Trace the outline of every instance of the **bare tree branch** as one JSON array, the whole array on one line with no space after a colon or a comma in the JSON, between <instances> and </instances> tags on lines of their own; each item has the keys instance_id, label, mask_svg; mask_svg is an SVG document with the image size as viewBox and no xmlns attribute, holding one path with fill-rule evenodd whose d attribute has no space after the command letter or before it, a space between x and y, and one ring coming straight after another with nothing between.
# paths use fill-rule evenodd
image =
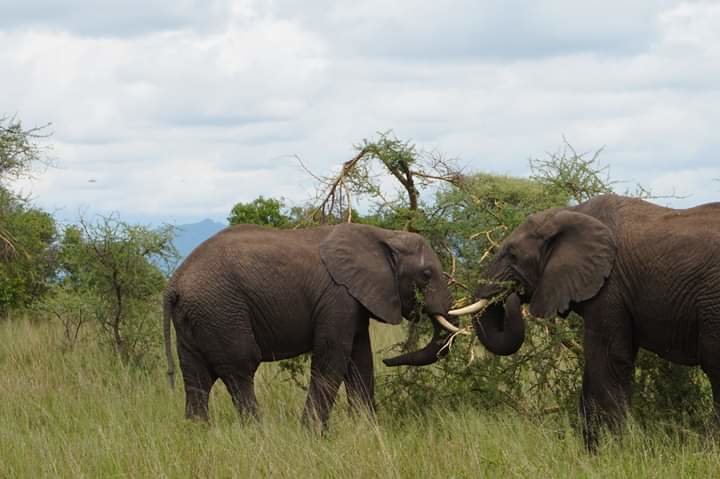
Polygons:
<instances>
[{"instance_id":1,"label":"bare tree branch","mask_svg":"<svg viewBox=\"0 0 720 479\"><path fill-rule=\"evenodd\" d=\"M416 229L415 224L420 208L420 189L438 181L459 185L463 182L463 175L439 154L419 152L411 142L403 142L392 136L390 132L379 133L379 139L375 141L363 140L361 145L356 146L357 154L349 160L343 163L338 173L330 177L320 177L309 170L298 157L299 165L322 186L316 202L317 206L311 209L307 217L311 221L325 223L334 220L352 221L353 198L368 198L375 203L375 212L380 212L389 207L397 211L404 211L407 217L405 229L412 231ZM373 163L379 165L397 181L404 193L396 199L386 197L373 170ZM397 207L407 205L405 211Z\"/></svg>"}]
</instances>

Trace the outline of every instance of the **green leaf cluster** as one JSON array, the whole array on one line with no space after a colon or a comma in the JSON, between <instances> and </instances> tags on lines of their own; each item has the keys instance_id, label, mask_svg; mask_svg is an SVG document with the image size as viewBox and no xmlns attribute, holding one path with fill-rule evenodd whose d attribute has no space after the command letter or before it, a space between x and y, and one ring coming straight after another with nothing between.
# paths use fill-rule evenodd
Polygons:
<instances>
[{"instance_id":1,"label":"green leaf cluster","mask_svg":"<svg viewBox=\"0 0 720 479\"><path fill-rule=\"evenodd\" d=\"M32 207L0 186L0 316L6 316L10 310L25 307L42 296L47 289L54 273L54 259L55 221L50 214Z\"/></svg>"},{"instance_id":2,"label":"green leaf cluster","mask_svg":"<svg viewBox=\"0 0 720 479\"><path fill-rule=\"evenodd\" d=\"M591 155L578 153L568 143L559 151L544 158L530 160L531 177L526 178L480 173L462 176L462 181L447 181L461 176L450 172L423 174L425 187L430 184L427 178L445 179L436 188L436 195L411 209L401 195L389 202L379 190L380 176L372 173L366 161L346 176L354 193L370 196L372 207L367 214L352 213L352 221L394 229L407 229L409 225L429 239L443 261L455 297L460 301L471 298L474 288L484 281L483 271L504 238L533 213L555 207L565 207L611 191L613 184L607 174L607 167L599 164L599 151ZM451 354L431 367L394 369L378 378L378 401L398 417L423 413L432 403L445 408L509 408L526 415L569 414L572 418L577 408L582 372L582 318L572 313L568 318L529 319L526 325L527 339L520 351L511 357L500 357L487 353L473 337L458 336L453 342ZM671 411L683 408L687 413L679 419L699 424L707 418L709 391L706 378L697 370L670 364L652 354L641 354L638 362L633 411L639 419L673 418ZM365 142L356 148L368 158L380 158L387 170L385 174L395 176L400 170L416 163L414 146L385 135L375 142ZM427 322L405 323L408 338L393 348L402 352L416 348L429 339L432 329ZM295 362L288 367L292 378L302 377L304 362Z\"/></svg>"},{"instance_id":3,"label":"green leaf cluster","mask_svg":"<svg viewBox=\"0 0 720 479\"><path fill-rule=\"evenodd\" d=\"M65 324L74 324L89 316L94 319L100 340L111 347L123 362L142 363L158 341L157 322L160 312L161 294L167 281L163 270L167 271L177 258L177 253L172 243L173 230L170 226L154 229L138 225L131 225L111 216L102 217L95 222L81 220L79 225L68 226L63 233L58 250L59 284L53 294L43 305L46 310L61 318ZM78 298L86 298L86 304L92 304L91 311L82 311L74 317L67 306Z\"/></svg>"},{"instance_id":4,"label":"green leaf cluster","mask_svg":"<svg viewBox=\"0 0 720 479\"><path fill-rule=\"evenodd\" d=\"M286 208L283 199L266 198L260 196L253 201L246 203L240 202L234 205L227 219L230 225L243 224L254 224L281 228L291 224L291 217L284 212Z\"/></svg>"}]
</instances>

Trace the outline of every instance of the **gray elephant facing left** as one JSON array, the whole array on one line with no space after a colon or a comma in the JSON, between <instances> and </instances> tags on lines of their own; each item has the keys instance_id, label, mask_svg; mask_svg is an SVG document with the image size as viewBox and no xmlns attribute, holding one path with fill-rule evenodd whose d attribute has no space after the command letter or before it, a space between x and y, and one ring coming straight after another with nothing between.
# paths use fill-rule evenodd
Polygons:
<instances>
[{"instance_id":1,"label":"gray elephant facing left","mask_svg":"<svg viewBox=\"0 0 720 479\"><path fill-rule=\"evenodd\" d=\"M303 414L303 422L319 420L325 426L340 384L344 381L352 404L373 410L374 379L372 354L368 326L371 317L390 324L399 324L403 318L414 318L417 307L433 319L435 335L423 349L384 361L390 365L406 364L417 365L430 364L444 353L443 347L456 327L445 319L452 300L438 258L423 237L412 233L391 231L365 225L345 224L297 230L277 230L251 225L239 225L225 229L196 248L170 279L164 298L164 328L169 377L172 385L174 372L169 323L171 319L176 332L177 349L185 387L187 417L208 419L208 394L218 377L224 382L238 410L244 414L257 415L253 378L260 363L289 358L308 352L312 352L310 385ZM418 305L418 290L425 301Z\"/></svg>"}]
</instances>

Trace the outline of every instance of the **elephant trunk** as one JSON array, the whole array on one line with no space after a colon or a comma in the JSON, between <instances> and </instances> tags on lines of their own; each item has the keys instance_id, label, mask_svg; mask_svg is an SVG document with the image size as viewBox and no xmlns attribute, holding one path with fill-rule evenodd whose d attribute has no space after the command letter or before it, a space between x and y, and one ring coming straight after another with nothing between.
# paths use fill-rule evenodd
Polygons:
<instances>
[{"instance_id":1,"label":"elephant trunk","mask_svg":"<svg viewBox=\"0 0 720 479\"><path fill-rule=\"evenodd\" d=\"M403 365L422 366L431 364L447 354L449 348L444 348L451 336L447 331L440 326L436 320L432 321L433 327L433 336L429 343L422 349L403 354L393 358L383 359L383 361L386 365L391 367Z\"/></svg>"},{"instance_id":2,"label":"elephant trunk","mask_svg":"<svg viewBox=\"0 0 720 479\"><path fill-rule=\"evenodd\" d=\"M506 299L503 306L498 303L490 304L479 317L473 318L473 324L478 338L483 345L491 352L498 355L509 355L515 353L523 344L525 336L525 326L522 316L521 301L517 293L512 293Z\"/></svg>"}]
</instances>

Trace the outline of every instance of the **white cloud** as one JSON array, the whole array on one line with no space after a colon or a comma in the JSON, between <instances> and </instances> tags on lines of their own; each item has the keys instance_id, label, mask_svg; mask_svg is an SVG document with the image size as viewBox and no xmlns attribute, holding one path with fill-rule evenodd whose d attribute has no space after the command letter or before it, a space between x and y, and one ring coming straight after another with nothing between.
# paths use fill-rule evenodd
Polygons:
<instances>
[{"instance_id":1,"label":"white cloud","mask_svg":"<svg viewBox=\"0 0 720 479\"><path fill-rule=\"evenodd\" d=\"M21 186L42 204L72 218L81 205L98 212L118 211L125 218L188 221L205 217L224 218L234 202L251 200L258 195L283 196L298 204L309 197L312 184L289 155L297 154L316 172L324 173L352 156L352 144L389 127L400 137L458 158L468 168L525 175L528 157L556 150L564 134L579 151L607 146L601 158L610 165L613 177L650 186L659 193L698 191L692 197L673 204L688 205L718 197L716 154L720 145L715 129L720 120L720 96L716 84L720 74L720 6L712 2L543 2L543 9L528 1L431 3L395 2L215 2L206 10L196 2L160 3L143 18L119 1L104 15L84 11L79 0L72 15L50 9L37 19L20 10L0 23L0 63L8 73L0 76L4 101L0 114L17 114L28 125L52 122L54 153L59 167ZM111 29L112 17L124 19Z\"/></svg>"},{"instance_id":2,"label":"white cloud","mask_svg":"<svg viewBox=\"0 0 720 479\"><path fill-rule=\"evenodd\" d=\"M19 30L27 28L68 31L85 36L104 37L126 37L167 30L190 29L206 31L221 24L230 11L242 12L243 1L228 2L223 0L104 0L100 2L84 0L36 0L19 2L10 0L1 0L0 9L3 14L0 18L0 28L7 30Z\"/></svg>"}]
</instances>

